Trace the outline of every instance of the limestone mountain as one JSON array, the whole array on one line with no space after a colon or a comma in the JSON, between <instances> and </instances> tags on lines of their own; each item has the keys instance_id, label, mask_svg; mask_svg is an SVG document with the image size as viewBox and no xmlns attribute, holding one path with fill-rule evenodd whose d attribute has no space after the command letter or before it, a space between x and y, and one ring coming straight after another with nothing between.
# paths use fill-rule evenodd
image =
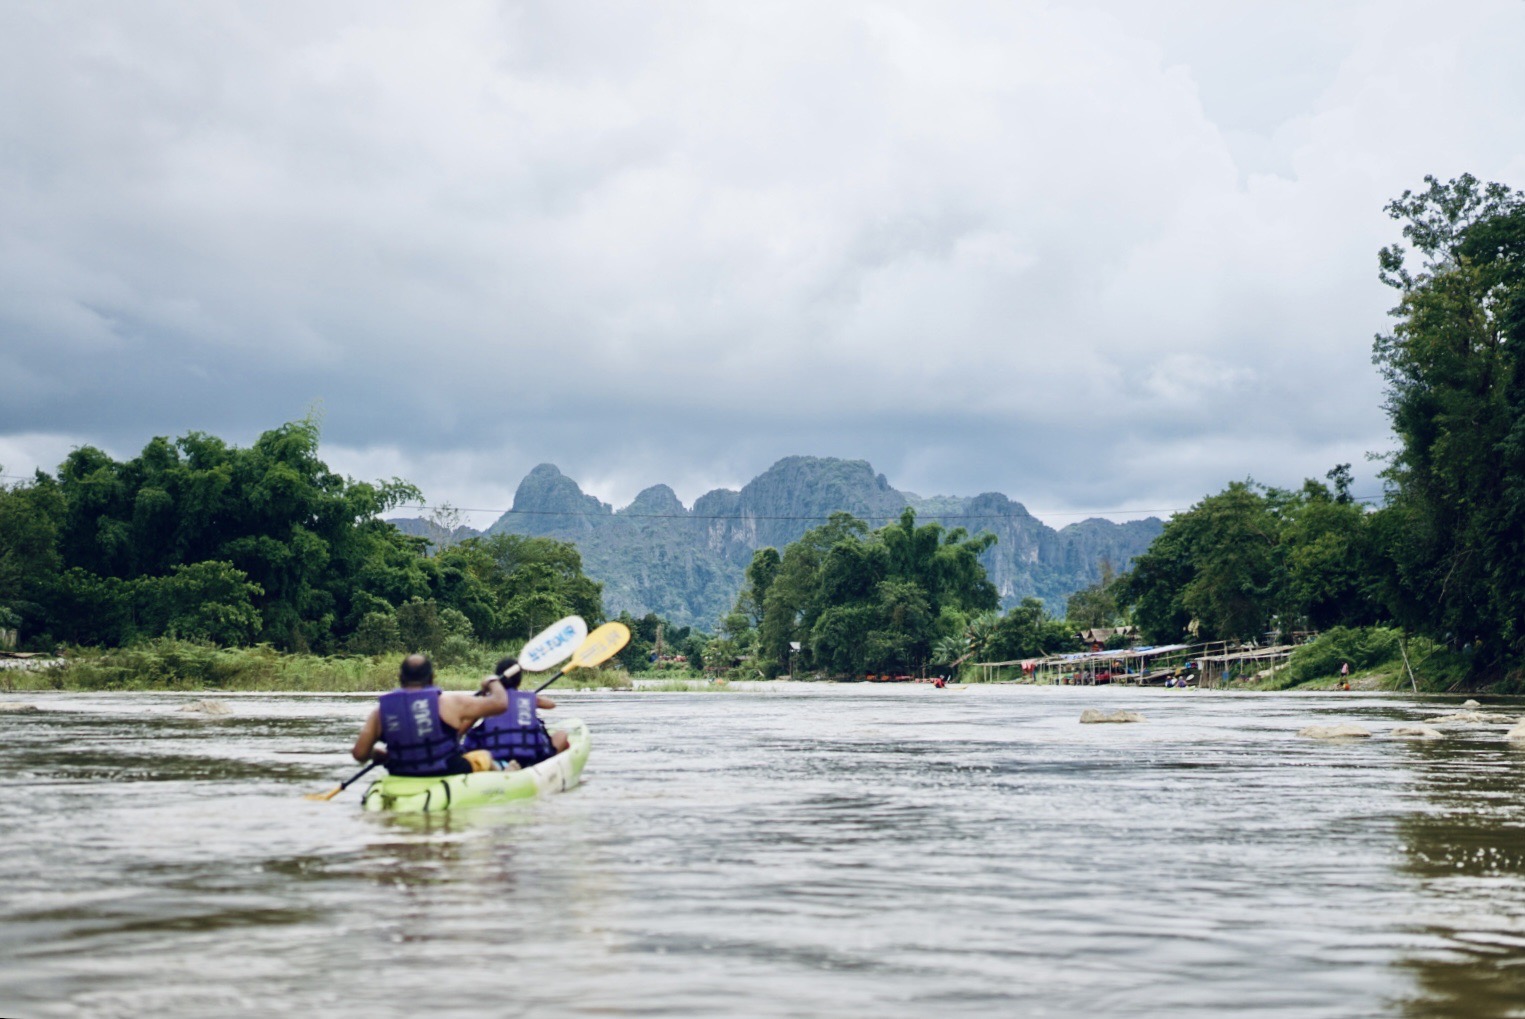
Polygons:
<instances>
[{"instance_id":1,"label":"limestone mountain","mask_svg":"<svg viewBox=\"0 0 1525 1019\"><path fill-rule=\"evenodd\" d=\"M839 509L852 513L878 527L897 517L906 505L917 510L919 519L994 533L999 541L982 559L1006 606L1035 595L1060 612L1068 595L1098 579L1103 560L1122 571L1162 531L1156 518L1121 524L1094 518L1056 530L1031 516L1023 506L996 492L970 497L922 497L896 490L865 461L795 456L780 461L737 491L721 489L704 494L687 509L667 485L650 486L619 511L585 492L551 463L538 465L520 483L512 507L487 531L551 536L576 543L583 556L585 573L604 583L605 606L609 613L654 611L679 624L711 628L735 601L753 552L766 545L782 548Z\"/></svg>"}]
</instances>

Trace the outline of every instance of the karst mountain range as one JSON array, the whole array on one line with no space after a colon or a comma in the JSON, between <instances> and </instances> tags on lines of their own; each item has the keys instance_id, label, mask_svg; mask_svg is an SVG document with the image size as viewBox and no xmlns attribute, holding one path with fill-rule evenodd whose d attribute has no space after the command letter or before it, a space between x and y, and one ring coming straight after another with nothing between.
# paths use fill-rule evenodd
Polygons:
<instances>
[{"instance_id":1,"label":"karst mountain range","mask_svg":"<svg viewBox=\"0 0 1525 1019\"><path fill-rule=\"evenodd\" d=\"M922 497L895 489L865 461L794 456L779 461L739 490L711 490L687 508L664 483L645 488L628 506L617 510L584 491L553 464L537 465L519 484L512 507L485 532L551 537L575 543L583 556L585 573L603 583L606 612L656 613L678 624L711 628L734 604L755 549L770 546L782 549L837 511L850 512L877 528L897 518L907 505L917 511L919 523L936 520L974 532L989 531L999 539L981 558L1006 607L1032 595L1043 600L1051 612L1062 612L1067 596L1099 579L1103 561L1121 571L1162 531L1158 518L1119 523L1094 517L1054 530L1003 494ZM425 519L393 520L406 531L439 540L443 535ZM462 528L456 537L478 533Z\"/></svg>"}]
</instances>

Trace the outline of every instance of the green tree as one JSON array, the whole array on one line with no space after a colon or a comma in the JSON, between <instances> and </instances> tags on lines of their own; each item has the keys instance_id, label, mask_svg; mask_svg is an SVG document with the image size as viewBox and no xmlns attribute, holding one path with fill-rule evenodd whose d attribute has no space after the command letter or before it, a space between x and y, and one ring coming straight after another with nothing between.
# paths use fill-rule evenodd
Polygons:
<instances>
[{"instance_id":1,"label":"green tree","mask_svg":"<svg viewBox=\"0 0 1525 1019\"><path fill-rule=\"evenodd\" d=\"M1387 408L1400 443L1385 472L1393 492L1377 526L1392 560L1381 587L1388 606L1406 628L1480 652L1473 658L1480 670L1494 669L1525 654L1525 627L1518 608L1525 593L1525 456L1525 324L1525 193L1464 175L1445 184L1426 176L1426 190L1405 193L1388 207L1411 251L1394 244L1380 252L1380 278L1400 293L1392 333L1376 337L1373 356L1387 383ZM1419 257L1417 270L1406 263L1410 253Z\"/></svg>"},{"instance_id":2,"label":"green tree","mask_svg":"<svg viewBox=\"0 0 1525 1019\"><path fill-rule=\"evenodd\" d=\"M395 612L389 608L384 611L369 612L365 615L348 639L347 646L350 653L375 656L402 651L405 647Z\"/></svg>"},{"instance_id":3,"label":"green tree","mask_svg":"<svg viewBox=\"0 0 1525 1019\"><path fill-rule=\"evenodd\" d=\"M1333 625L1371 625L1382 613L1374 596L1373 518L1348 497L1348 479L1343 466L1330 472L1336 489L1309 479L1297 493L1239 481L1171 519L1130 573L1118 578L1113 589L1148 639L1163 642L1195 637L1204 640L1257 638L1270 631L1317 628Z\"/></svg>"},{"instance_id":4,"label":"green tree","mask_svg":"<svg viewBox=\"0 0 1525 1019\"><path fill-rule=\"evenodd\" d=\"M1010 661L1078 651L1082 649L1074 627L1066 620L1053 619L1047 616L1042 603L1034 598L1026 598L998 621L989 639L986 653L990 660Z\"/></svg>"},{"instance_id":5,"label":"green tree","mask_svg":"<svg viewBox=\"0 0 1525 1019\"><path fill-rule=\"evenodd\" d=\"M46 607L52 593L59 585L63 561L57 549L59 527L65 508L62 496L50 478L41 475L34 483L14 486L0 485L0 604L15 621L4 627L19 629L24 644L30 637L41 636L45 639L49 624Z\"/></svg>"},{"instance_id":6,"label":"green tree","mask_svg":"<svg viewBox=\"0 0 1525 1019\"><path fill-rule=\"evenodd\" d=\"M914 512L907 510L897 522L873 532L849 514L837 514L787 547L774 565L771 555L754 559L757 575L736 606L743 617L761 591L762 610L755 636L761 669L776 674L789 660L791 641L805 648L798 666L845 673L868 671L910 672L926 666L937 641L961 629L970 614L995 609L999 599L977 558L995 539L987 534L972 538L962 529L949 530L938 524L917 525Z\"/></svg>"},{"instance_id":7,"label":"green tree","mask_svg":"<svg viewBox=\"0 0 1525 1019\"><path fill-rule=\"evenodd\" d=\"M229 645L250 644L259 633L262 621L254 602L264 592L229 562L205 561L199 563L173 566L167 576L142 578L136 582L138 587L139 619L147 632Z\"/></svg>"},{"instance_id":8,"label":"green tree","mask_svg":"<svg viewBox=\"0 0 1525 1019\"><path fill-rule=\"evenodd\" d=\"M747 586L737 607L751 615L753 627L761 625L767 592L781 569L782 559L776 548L765 547L755 551L751 562L746 570Z\"/></svg>"},{"instance_id":9,"label":"green tree","mask_svg":"<svg viewBox=\"0 0 1525 1019\"><path fill-rule=\"evenodd\" d=\"M432 655L436 653L449 633L441 619L438 604L432 599L413 598L396 608L396 618L399 634L405 648L411 652L420 652Z\"/></svg>"},{"instance_id":10,"label":"green tree","mask_svg":"<svg viewBox=\"0 0 1525 1019\"><path fill-rule=\"evenodd\" d=\"M135 459L120 464L92 446L74 450L59 468L56 485L63 502L56 547L68 569L60 578L50 611L55 636L77 641L112 629L78 616L79 601L105 589L89 577L127 582L126 592L140 579L169 577L175 567L207 562L228 563L261 592L252 601L261 618L257 636L287 648L330 647L351 613L351 602L375 583L384 599L394 595L387 588L427 587L415 545L379 518L379 514L405 500L420 498L416 489L398 480L376 485L349 481L329 471L317 456L318 428L311 418L266 432L248 449L236 449L213 437L194 432L175 442L155 437ZM140 621L129 619L122 638L140 632ZM72 592L67 588L77 581L87 590Z\"/></svg>"},{"instance_id":11,"label":"green tree","mask_svg":"<svg viewBox=\"0 0 1525 1019\"><path fill-rule=\"evenodd\" d=\"M1121 582L1108 561L1102 560L1101 565L1101 575L1097 582L1071 595L1066 604L1066 619L1080 628L1113 627L1122 624L1123 615L1119 597Z\"/></svg>"}]
</instances>

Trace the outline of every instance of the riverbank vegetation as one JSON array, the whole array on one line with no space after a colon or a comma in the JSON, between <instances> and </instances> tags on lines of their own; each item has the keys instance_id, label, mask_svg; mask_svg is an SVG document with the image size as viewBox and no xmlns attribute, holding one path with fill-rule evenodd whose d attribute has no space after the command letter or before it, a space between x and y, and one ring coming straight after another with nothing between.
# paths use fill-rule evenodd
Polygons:
<instances>
[{"instance_id":1,"label":"riverbank vegetation","mask_svg":"<svg viewBox=\"0 0 1525 1019\"><path fill-rule=\"evenodd\" d=\"M768 678L785 675L861 676L867 674L922 674L930 667L954 671L963 663L987 655L1022 656L1080 649L1073 627L1045 615L1042 604L1031 598L1004 616L997 611L999 598L977 557L995 538L933 523L917 525L915 512L907 508L897 522L876 530L848 513L837 513L780 552L772 547L757 550L747 571L747 584L704 655L708 664L731 663L725 673L734 678Z\"/></svg>"},{"instance_id":2,"label":"riverbank vegetation","mask_svg":"<svg viewBox=\"0 0 1525 1019\"><path fill-rule=\"evenodd\" d=\"M576 546L548 539L498 535L433 549L426 540L403 534L378 515L420 493L400 479L372 484L339 477L318 458L317 424L309 418L266 432L245 450L200 433L151 441L137 457L121 463L96 448L72 451L54 476L39 472L32 482L0 489L0 608L27 648L51 649L57 645L123 647L161 636L227 646L267 644L281 652L374 655L406 649L427 651L445 663L464 662L480 648L515 644L561 616L575 612L595 623L602 619L600 586L584 575Z\"/></svg>"},{"instance_id":3,"label":"riverbank vegetation","mask_svg":"<svg viewBox=\"0 0 1525 1019\"><path fill-rule=\"evenodd\" d=\"M131 691L154 690L290 692L381 692L397 686L398 656L321 655L280 651L267 644L250 647L221 647L207 642L157 637L120 648L67 648L65 666L35 670L0 670L0 692L65 690L78 691ZM436 668L436 682L445 689L476 690L491 667L491 661L477 660ZM557 684L565 688L629 689L631 685L629 674L620 668L571 672ZM554 672L540 677L529 675L530 686L550 678Z\"/></svg>"},{"instance_id":4,"label":"riverbank vegetation","mask_svg":"<svg viewBox=\"0 0 1525 1019\"><path fill-rule=\"evenodd\" d=\"M378 515L421 494L405 481L361 483L332 474L318 456L318 428L311 418L265 432L246 450L197 432L173 441L156 437L134 458L121 463L92 446L73 450L53 476L40 471L30 483L0 487L0 629L19 632L21 649L63 653L68 663L61 671L0 676L0 682L92 688L178 687L286 690L379 689L391 683L402 652L430 653L447 682L474 685L496 659L557 618L576 613L595 625L603 621L601 585L585 575L576 546L549 538L501 534L441 544L404 534ZM629 672L644 669L662 619L623 617L636 636L621 662ZM702 634L668 628L667 646L702 650ZM627 682L591 677L605 686Z\"/></svg>"}]
</instances>

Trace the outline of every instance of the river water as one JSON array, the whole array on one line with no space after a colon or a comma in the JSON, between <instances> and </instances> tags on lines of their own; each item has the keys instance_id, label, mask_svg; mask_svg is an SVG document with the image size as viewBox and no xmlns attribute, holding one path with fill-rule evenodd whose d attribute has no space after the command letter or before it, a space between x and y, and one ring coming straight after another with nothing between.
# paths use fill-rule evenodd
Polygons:
<instances>
[{"instance_id":1,"label":"river water","mask_svg":"<svg viewBox=\"0 0 1525 1019\"><path fill-rule=\"evenodd\" d=\"M1525 753L1502 738L1521 706L1491 705L1498 724L1449 727L1444 741L1394 740L1387 730L1455 708L1452 704L1354 694L1262 695L1093 688L820 686L751 693L562 693L557 714L583 717L595 736L584 787L561 796L424 822L361 814L354 791L328 804L303 800L349 774L345 750L371 702L363 698L229 696L223 718L181 712L191 695L6 695L44 710L0 715L0 766L10 779L0 806L0 1015L27 1017L682 1015L822 1016L1036 1015L1525 1016ZM1363 723L1376 737L1333 744L1295 736L1302 725ZM1078 725L1083 707L1141 710L1142 725Z\"/></svg>"}]
</instances>

